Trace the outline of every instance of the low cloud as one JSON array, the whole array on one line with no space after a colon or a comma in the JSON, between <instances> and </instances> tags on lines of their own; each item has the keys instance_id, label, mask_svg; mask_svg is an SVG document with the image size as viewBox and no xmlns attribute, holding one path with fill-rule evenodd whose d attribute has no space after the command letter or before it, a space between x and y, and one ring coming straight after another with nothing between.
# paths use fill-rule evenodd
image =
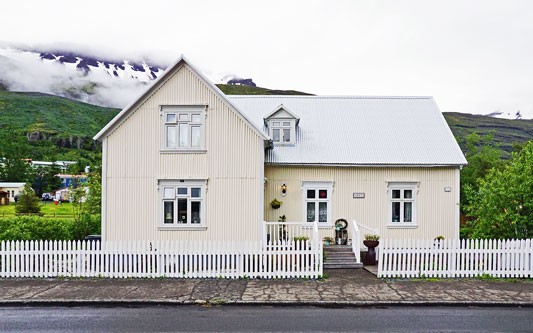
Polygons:
<instances>
[{"instance_id":1,"label":"low cloud","mask_svg":"<svg viewBox=\"0 0 533 333\"><path fill-rule=\"evenodd\" d=\"M33 91L53 94L77 99L88 103L119 108L123 107L140 94L146 87L148 83L142 82L135 78L126 76L119 78L113 76L104 71L91 71L87 72L75 68L75 64L63 64L41 59L38 53L22 51L9 47L0 48L0 81L12 91ZM84 54L100 59L96 53L94 55ZM118 56L112 59L122 62Z\"/></svg>"}]
</instances>

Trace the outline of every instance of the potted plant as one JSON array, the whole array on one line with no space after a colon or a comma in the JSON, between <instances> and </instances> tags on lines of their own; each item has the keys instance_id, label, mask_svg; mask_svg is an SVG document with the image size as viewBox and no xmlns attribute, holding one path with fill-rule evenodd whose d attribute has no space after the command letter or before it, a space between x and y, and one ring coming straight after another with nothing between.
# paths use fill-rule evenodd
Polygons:
<instances>
[{"instance_id":1,"label":"potted plant","mask_svg":"<svg viewBox=\"0 0 533 333\"><path fill-rule=\"evenodd\" d=\"M323 241L325 245L330 245L334 243L334 239L330 237L325 237L324 236Z\"/></svg>"},{"instance_id":2,"label":"potted plant","mask_svg":"<svg viewBox=\"0 0 533 333\"><path fill-rule=\"evenodd\" d=\"M376 256L375 249L379 244L379 236L374 234L366 234L363 243L368 249L365 262L366 265L376 265Z\"/></svg>"},{"instance_id":3,"label":"potted plant","mask_svg":"<svg viewBox=\"0 0 533 333\"><path fill-rule=\"evenodd\" d=\"M281 207L282 202L277 200L275 197L270 203L270 204L273 209L277 209Z\"/></svg>"},{"instance_id":4,"label":"potted plant","mask_svg":"<svg viewBox=\"0 0 533 333\"><path fill-rule=\"evenodd\" d=\"M369 248L374 248L378 246L379 244L379 236L374 234L365 234L364 236L365 238L363 242L364 245Z\"/></svg>"}]
</instances>

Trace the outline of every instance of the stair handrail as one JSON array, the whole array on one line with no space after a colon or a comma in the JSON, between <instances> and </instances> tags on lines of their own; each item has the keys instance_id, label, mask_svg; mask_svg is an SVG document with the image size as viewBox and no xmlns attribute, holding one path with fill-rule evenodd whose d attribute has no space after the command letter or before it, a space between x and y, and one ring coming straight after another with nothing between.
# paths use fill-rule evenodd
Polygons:
<instances>
[{"instance_id":1,"label":"stair handrail","mask_svg":"<svg viewBox=\"0 0 533 333\"><path fill-rule=\"evenodd\" d=\"M379 229L375 228L372 228L368 226L358 223L356 223L360 228L365 229L370 232L376 235L379 235Z\"/></svg>"},{"instance_id":2,"label":"stair handrail","mask_svg":"<svg viewBox=\"0 0 533 333\"><path fill-rule=\"evenodd\" d=\"M356 260L357 263L361 263L360 253L361 251L361 233L358 224L356 220L352 220L352 250L355 256Z\"/></svg>"}]
</instances>

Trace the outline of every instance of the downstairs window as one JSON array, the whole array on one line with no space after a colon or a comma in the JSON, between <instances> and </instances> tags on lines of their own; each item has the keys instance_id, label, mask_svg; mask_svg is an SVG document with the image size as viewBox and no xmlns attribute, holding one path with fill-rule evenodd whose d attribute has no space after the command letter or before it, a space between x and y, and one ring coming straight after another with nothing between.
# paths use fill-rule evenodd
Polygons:
<instances>
[{"instance_id":1,"label":"downstairs window","mask_svg":"<svg viewBox=\"0 0 533 333\"><path fill-rule=\"evenodd\" d=\"M205 227L205 181L168 181L166 180L159 183L159 188L161 200L161 212L162 210L160 225L164 227Z\"/></svg>"},{"instance_id":2,"label":"downstairs window","mask_svg":"<svg viewBox=\"0 0 533 333\"><path fill-rule=\"evenodd\" d=\"M389 183L388 186L389 208L388 221L388 226L393 227L416 227L416 200L418 189L418 183Z\"/></svg>"}]
</instances>

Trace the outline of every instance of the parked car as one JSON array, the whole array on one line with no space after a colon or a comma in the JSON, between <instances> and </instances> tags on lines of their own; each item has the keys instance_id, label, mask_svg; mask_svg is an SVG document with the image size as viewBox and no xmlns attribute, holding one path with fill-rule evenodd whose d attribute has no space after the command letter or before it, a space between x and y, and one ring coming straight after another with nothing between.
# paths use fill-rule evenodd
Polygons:
<instances>
[{"instance_id":1,"label":"parked car","mask_svg":"<svg viewBox=\"0 0 533 333\"><path fill-rule=\"evenodd\" d=\"M42 200L45 201L53 201L55 200L55 196L50 193L43 193L42 196Z\"/></svg>"}]
</instances>

